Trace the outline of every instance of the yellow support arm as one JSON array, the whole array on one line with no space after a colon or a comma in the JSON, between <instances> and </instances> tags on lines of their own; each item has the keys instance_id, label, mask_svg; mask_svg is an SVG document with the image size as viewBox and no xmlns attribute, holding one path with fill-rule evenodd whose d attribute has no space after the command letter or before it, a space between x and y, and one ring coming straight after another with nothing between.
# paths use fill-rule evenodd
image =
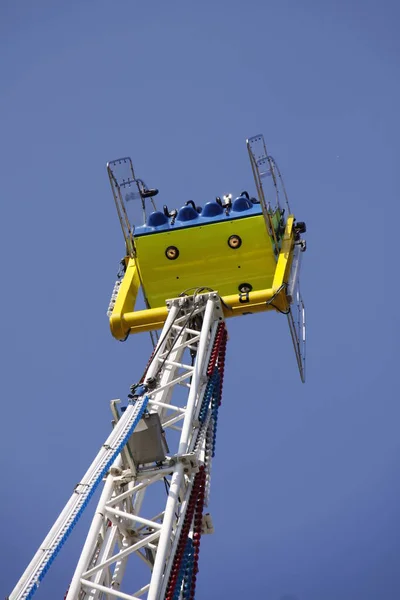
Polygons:
<instances>
[{"instance_id":1,"label":"yellow support arm","mask_svg":"<svg viewBox=\"0 0 400 600\"><path fill-rule=\"evenodd\" d=\"M292 259L293 241L293 230L294 218L292 215L288 217L282 242L281 250L278 259L273 282L273 287L276 291L285 282L287 282L289 274Z\"/></svg>"},{"instance_id":2,"label":"yellow support arm","mask_svg":"<svg viewBox=\"0 0 400 600\"><path fill-rule=\"evenodd\" d=\"M124 323L124 315L133 312L140 285L140 281L138 269L134 258L129 258L126 272L121 283L114 308L110 318L110 327L112 335L117 339L124 340L129 332L129 330Z\"/></svg>"},{"instance_id":3,"label":"yellow support arm","mask_svg":"<svg viewBox=\"0 0 400 600\"><path fill-rule=\"evenodd\" d=\"M273 282L273 289L276 293L281 288L283 284L287 283L289 279L291 265L293 257L294 237L294 215L288 216L283 237L281 249L278 259ZM285 311L290 307L286 297L286 290L282 289L282 290L274 301L274 303L280 310Z\"/></svg>"}]
</instances>

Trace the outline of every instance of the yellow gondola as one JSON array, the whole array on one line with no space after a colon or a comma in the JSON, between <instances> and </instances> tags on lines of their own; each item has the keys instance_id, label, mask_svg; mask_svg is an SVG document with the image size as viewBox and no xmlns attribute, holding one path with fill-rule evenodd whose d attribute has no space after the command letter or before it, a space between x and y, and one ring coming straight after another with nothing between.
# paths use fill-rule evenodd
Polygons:
<instances>
[{"instance_id":1,"label":"yellow gondola","mask_svg":"<svg viewBox=\"0 0 400 600\"><path fill-rule=\"evenodd\" d=\"M299 272L301 255L306 246L301 234L305 232L305 223L297 222L290 210L282 178L275 162L267 153L263 135L258 135L246 141L257 190L258 199L243 191L234 201L229 194L199 207L190 200L178 210L169 211L165 205L163 212L156 210L153 198L159 191L148 189L142 180L136 178L131 159L125 158L108 163L107 169L127 249L120 278L117 282L109 309L111 335L120 340L126 339L129 334L159 329L164 325L168 312L166 301L184 294L214 290L221 296L224 316L229 317L270 310L275 310L287 315L302 381L305 376L305 336L304 307L299 291ZM142 225L134 227L128 216L127 202L141 199L145 221ZM140 285L143 290L146 306L145 310L134 310ZM265 181L268 177L272 183L274 204L265 197ZM145 203L149 198L155 209L146 216ZM280 206L282 194L286 205Z\"/></svg>"}]
</instances>

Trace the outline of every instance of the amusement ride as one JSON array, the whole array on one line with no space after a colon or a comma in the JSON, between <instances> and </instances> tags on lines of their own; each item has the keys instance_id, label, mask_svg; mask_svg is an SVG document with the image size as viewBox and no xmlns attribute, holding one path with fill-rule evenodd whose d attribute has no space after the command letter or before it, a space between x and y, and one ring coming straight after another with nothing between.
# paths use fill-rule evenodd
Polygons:
<instances>
[{"instance_id":1,"label":"amusement ride","mask_svg":"<svg viewBox=\"0 0 400 600\"><path fill-rule=\"evenodd\" d=\"M245 190L236 197L229 193L199 207L191 199L178 209L165 206L159 211L154 202L159 190L150 188L136 175L130 158L117 159L107 164L107 171L125 243L125 255L121 262L108 310L111 333L117 340L124 341L133 333L151 332L153 351L140 379L131 386L126 403L112 400L113 429L9 596L8 600L28 600L32 598L97 489L102 485L99 500L65 600L191 600L195 597L201 536L214 532L212 517L208 511L212 460L215 455L217 428L222 395L228 337L225 319L266 311L276 311L287 318L301 380L305 382L305 312L299 285L301 260L306 247L304 222L297 221L290 208L282 176L274 159L269 155L262 134L246 141L257 194L255 198ZM140 289L143 295L144 309L134 310ZM138 208L142 211L141 223L137 221Z\"/></svg>"}]
</instances>

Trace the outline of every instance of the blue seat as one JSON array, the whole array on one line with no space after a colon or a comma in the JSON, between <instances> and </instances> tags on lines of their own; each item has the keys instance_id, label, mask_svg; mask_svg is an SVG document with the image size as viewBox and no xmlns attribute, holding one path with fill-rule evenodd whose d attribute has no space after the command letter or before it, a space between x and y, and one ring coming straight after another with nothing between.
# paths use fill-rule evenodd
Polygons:
<instances>
[{"instance_id":1,"label":"blue seat","mask_svg":"<svg viewBox=\"0 0 400 600\"><path fill-rule=\"evenodd\" d=\"M206 203L202 211L202 216L207 217L212 217L221 215L223 213L223 209L221 205L214 201L211 201Z\"/></svg>"},{"instance_id":2,"label":"blue seat","mask_svg":"<svg viewBox=\"0 0 400 600\"><path fill-rule=\"evenodd\" d=\"M249 199L244 196L240 196L233 201L232 207L232 211L237 212L243 212L252 208L253 204Z\"/></svg>"},{"instance_id":3,"label":"blue seat","mask_svg":"<svg viewBox=\"0 0 400 600\"><path fill-rule=\"evenodd\" d=\"M190 205L186 205L186 206L181 207L179 211L176 219L182 222L190 221L198 218L199 216L198 212Z\"/></svg>"},{"instance_id":4,"label":"blue seat","mask_svg":"<svg viewBox=\"0 0 400 600\"><path fill-rule=\"evenodd\" d=\"M168 219L163 212L159 211L155 211L150 214L147 220L147 225L150 227L158 227L164 225L168 223Z\"/></svg>"}]
</instances>

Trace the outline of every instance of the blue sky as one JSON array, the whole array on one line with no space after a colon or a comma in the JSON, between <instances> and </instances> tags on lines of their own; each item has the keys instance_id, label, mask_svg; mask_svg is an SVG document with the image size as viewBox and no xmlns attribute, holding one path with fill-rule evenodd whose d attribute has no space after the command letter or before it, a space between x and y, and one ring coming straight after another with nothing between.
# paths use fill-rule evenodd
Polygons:
<instances>
[{"instance_id":1,"label":"blue sky","mask_svg":"<svg viewBox=\"0 0 400 600\"><path fill-rule=\"evenodd\" d=\"M130 154L141 178L160 189L161 202L178 207L191 197L199 204L230 191L234 194L253 185L244 139L262 131L283 173L294 213L308 224L308 248L303 265L302 288L308 315L308 382L301 386L284 317L270 314L229 321L228 359L210 506L217 532L202 543L198 600L224 597L307 600L396 600L400 595L398 383L399 335L397 254L399 134L399 9L396 1L330 1L164 2L104 1L60 2L1 2L0 21L2 236L1 353L3 418L1 424L2 511L0 593L9 593L110 430L109 399L123 397L146 365L151 346L146 334L121 344L111 339L105 315L123 245L105 170L107 160ZM61 554L36 597L49 600L65 594L90 518L88 513Z\"/></svg>"}]
</instances>

